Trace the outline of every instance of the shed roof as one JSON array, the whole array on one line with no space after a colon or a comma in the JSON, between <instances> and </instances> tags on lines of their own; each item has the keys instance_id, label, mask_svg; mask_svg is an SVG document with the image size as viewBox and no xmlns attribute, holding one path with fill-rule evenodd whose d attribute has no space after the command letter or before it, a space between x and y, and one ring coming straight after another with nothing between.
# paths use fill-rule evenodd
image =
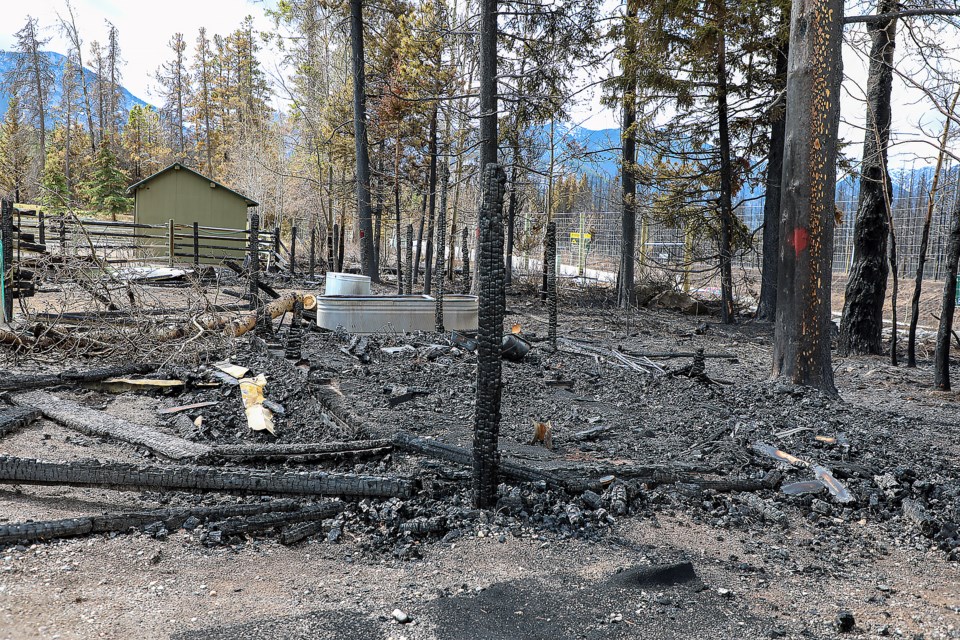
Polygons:
<instances>
[{"instance_id":1,"label":"shed roof","mask_svg":"<svg viewBox=\"0 0 960 640\"><path fill-rule=\"evenodd\" d=\"M192 169L179 162L176 162L159 171L128 187L127 192L128 196L134 194L137 189L154 179L172 170L184 170L200 178L205 181L210 182L245 201L248 207L260 206L257 202L219 182Z\"/></svg>"}]
</instances>

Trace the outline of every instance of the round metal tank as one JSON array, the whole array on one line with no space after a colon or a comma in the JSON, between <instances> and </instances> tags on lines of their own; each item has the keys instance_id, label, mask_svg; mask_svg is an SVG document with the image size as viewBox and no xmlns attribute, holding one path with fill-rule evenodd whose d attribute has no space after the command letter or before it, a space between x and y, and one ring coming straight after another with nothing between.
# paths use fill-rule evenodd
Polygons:
<instances>
[{"instance_id":1,"label":"round metal tank","mask_svg":"<svg viewBox=\"0 0 960 640\"><path fill-rule=\"evenodd\" d=\"M317 325L323 328L334 330L340 327L351 333L364 334L383 332L396 332L405 333L419 331L431 332L435 330L435 298L426 295L382 296L343 295L339 296L322 296L317 299ZM478 325L478 297L465 295L444 295L444 324L446 330L476 331Z\"/></svg>"},{"instance_id":2,"label":"round metal tank","mask_svg":"<svg viewBox=\"0 0 960 640\"><path fill-rule=\"evenodd\" d=\"M371 281L370 277L356 274L337 272L327 272L325 282L325 295L329 296L334 295L358 295L362 296L371 294Z\"/></svg>"}]
</instances>

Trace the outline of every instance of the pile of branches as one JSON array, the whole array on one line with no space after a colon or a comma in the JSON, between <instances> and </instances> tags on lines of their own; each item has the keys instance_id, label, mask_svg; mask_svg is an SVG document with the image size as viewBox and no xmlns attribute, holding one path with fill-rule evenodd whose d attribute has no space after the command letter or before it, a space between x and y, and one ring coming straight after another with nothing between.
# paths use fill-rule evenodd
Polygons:
<instances>
[{"instance_id":1,"label":"pile of branches","mask_svg":"<svg viewBox=\"0 0 960 640\"><path fill-rule=\"evenodd\" d=\"M188 271L174 282L158 286L156 282L138 281L119 268L93 255L41 254L31 258L30 267L38 295L30 300L20 299L11 325L0 329L0 359L17 364L24 361L57 362L67 358L96 358L107 361L200 362L204 354L225 352L229 346L229 335L207 329L210 315L240 308L236 299L222 292L218 273L211 269ZM175 332L174 327L193 328Z\"/></svg>"}]
</instances>

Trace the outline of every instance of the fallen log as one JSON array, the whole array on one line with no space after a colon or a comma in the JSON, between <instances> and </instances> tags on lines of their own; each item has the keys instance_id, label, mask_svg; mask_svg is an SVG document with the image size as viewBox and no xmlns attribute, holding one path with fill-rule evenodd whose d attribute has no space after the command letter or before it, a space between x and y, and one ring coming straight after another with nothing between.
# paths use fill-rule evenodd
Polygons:
<instances>
[{"instance_id":1,"label":"fallen log","mask_svg":"<svg viewBox=\"0 0 960 640\"><path fill-rule=\"evenodd\" d=\"M746 492L777 488L782 478L778 473L771 473L762 479L711 479L672 471L662 467L626 467L622 469L576 469L569 471L535 469L527 463L512 460L501 456L499 468L502 478L518 482L544 482L551 487L564 489L572 493L581 493L588 490L602 492L604 483L599 480L592 480L581 477L585 471L594 475L611 475L625 477L637 483L658 484L682 484L695 485L701 490L712 490L720 492ZM395 435L393 440L394 448L466 466L472 466L472 451L466 448L421 438L401 432Z\"/></svg>"},{"instance_id":2,"label":"fallen log","mask_svg":"<svg viewBox=\"0 0 960 640\"><path fill-rule=\"evenodd\" d=\"M17 406L13 407L6 407L0 410L0 438L10 433L17 429L28 425L41 417L41 413L37 408L26 406Z\"/></svg>"},{"instance_id":3,"label":"fallen log","mask_svg":"<svg viewBox=\"0 0 960 640\"><path fill-rule=\"evenodd\" d=\"M470 449L423 438L400 432L393 437L393 446L398 449L466 466L473 466L473 453ZM528 463L520 463L512 461L501 456L499 470L502 477L519 482L535 482L542 481L554 488L561 488L574 492L581 492L586 489L600 487L597 483L568 479L549 471L532 468Z\"/></svg>"},{"instance_id":4,"label":"fallen log","mask_svg":"<svg viewBox=\"0 0 960 640\"><path fill-rule=\"evenodd\" d=\"M20 334L15 332L0 328L0 344L4 344L12 346L18 349L25 349L33 345L34 341L32 337L28 335Z\"/></svg>"},{"instance_id":5,"label":"fallen log","mask_svg":"<svg viewBox=\"0 0 960 640\"><path fill-rule=\"evenodd\" d=\"M382 455L392 450L392 444L388 439L323 443L246 445L222 445L213 447L212 457L223 460L240 461L288 462L309 462L323 460L335 460L353 457Z\"/></svg>"},{"instance_id":6,"label":"fallen log","mask_svg":"<svg viewBox=\"0 0 960 640\"><path fill-rule=\"evenodd\" d=\"M273 319L292 311L294 303L298 300L304 302L304 308L314 308L316 299L310 294L305 295L297 292L289 292L279 297L257 310L237 317L221 314L204 314L178 326L161 333L156 337L160 341L176 340L194 334L199 330L206 331L213 331L221 329L227 336L237 337L255 328L257 318L264 314L268 314Z\"/></svg>"},{"instance_id":7,"label":"fallen log","mask_svg":"<svg viewBox=\"0 0 960 640\"><path fill-rule=\"evenodd\" d=\"M90 382L96 382L115 377L150 373L157 369L157 364L144 364L123 365L80 371L67 371L55 374L21 375L17 376L5 375L0 375L0 391L34 390L40 388L68 384L78 384Z\"/></svg>"},{"instance_id":8,"label":"fallen log","mask_svg":"<svg viewBox=\"0 0 960 640\"><path fill-rule=\"evenodd\" d=\"M446 532L449 528L444 517L435 516L430 518L424 517L415 518L400 525L400 531L404 533L408 533L412 535L423 535L433 533Z\"/></svg>"},{"instance_id":9,"label":"fallen log","mask_svg":"<svg viewBox=\"0 0 960 640\"><path fill-rule=\"evenodd\" d=\"M67 427L89 435L113 438L148 448L152 451L171 459L196 458L207 455L212 451L210 446L193 442L177 436L166 434L146 426L133 423L106 413L85 407L75 402L41 391L16 394L12 399L15 404L35 407L41 411L45 417Z\"/></svg>"},{"instance_id":10,"label":"fallen log","mask_svg":"<svg viewBox=\"0 0 960 640\"><path fill-rule=\"evenodd\" d=\"M322 532L324 526L322 521L311 521L292 525L285 529L281 533L280 540L281 544L289 546L297 543L309 537Z\"/></svg>"},{"instance_id":11,"label":"fallen log","mask_svg":"<svg viewBox=\"0 0 960 640\"><path fill-rule=\"evenodd\" d=\"M395 497L406 498L412 495L416 488L415 481L406 478L313 472L266 472L245 470L227 471L218 468L197 466L163 467L87 461L61 463L4 456L0 456L0 484L19 484L49 486L75 486L138 491L158 489L250 495L319 495L353 497Z\"/></svg>"},{"instance_id":12,"label":"fallen log","mask_svg":"<svg viewBox=\"0 0 960 640\"><path fill-rule=\"evenodd\" d=\"M208 527L212 530L219 531L222 537L256 532L298 523L320 521L334 516L343 511L344 507L343 503L337 502L326 502L316 505L308 506L296 511L285 513L267 513L251 517L235 518L213 523Z\"/></svg>"},{"instance_id":13,"label":"fallen log","mask_svg":"<svg viewBox=\"0 0 960 640\"><path fill-rule=\"evenodd\" d=\"M5 525L0 525L0 544L15 544L21 542L29 542L67 537L86 535L92 532L93 523L91 518L87 517Z\"/></svg>"},{"instance_id":14,"label":"fallen log","mask_svg":"<svg viewBox=\"0 0 960 640\"><path fill-rule=\"evenodd\" d=\"M301 504L293 500L275 500L264 503L187 507L81 517L47 521L6 524L0 525L0 544L11 544L85 535L90 534L127 531L132 528L138 528L160 521L169 530L179 529L188 518L193 517L201 521L239 516L251 516L267 512L294 511L301 508Z\"/></svg>"},{"instance_id":15,"label":"fallen log","mask_svg":"<svg viewBox=\"0 0 960 640\"><path fill-rule=\"evenodd\" d=\"M107 351L112 347L100 341L83 336L76 336L65 333L49 325L34 323L31 328L38 347L42 349L48 349L56 347L69 350L77 348L81 349Z\"/></svg>"}]
</instances>

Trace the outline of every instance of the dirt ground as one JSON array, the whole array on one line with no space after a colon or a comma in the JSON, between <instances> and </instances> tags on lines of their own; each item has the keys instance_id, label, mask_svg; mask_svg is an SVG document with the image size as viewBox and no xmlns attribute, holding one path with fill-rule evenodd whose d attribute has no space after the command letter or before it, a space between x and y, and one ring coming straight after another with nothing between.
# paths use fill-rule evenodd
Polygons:
<instances>
[{"instance_id":1,"label":"dirt ground","mask_svg":"<svg viewBox=\"0 0 960 640\"><path fill-rule=\"evenodd\" d=\"M597 510L585 498L532 486L502 488L506 499L521 495L525 509L473 512L466 503L465 470L399 452L366 463L346 462L324 468L424 478L424 492L405 504L349 505L347 515L304 543L285 547L270 532L210 545L204 527L155 536L141 530L0 548L0 639L163 638L181 639L320 638L467 639L560 638L960 638L960 509L960 430L957 395L933 392L931 362L922 360L917 370L890 367L881 357L836 359L838 399L769 382L771 327L746 321L732 327L663 310L615 311L597 294L568 291L562 302L560 335L584 344L636 353L704 350L736 359L708 358L706 373L718 383L619 368L612 360L552 349L544 342L546 307L522 286L507 299L507 326L517 322L533 341L532 353L521 363L504 362L503 454L532 467L594 477L618 470L630 485L630 512L615 517L606 491ZM309 333L303 351L316 373L333 379L372 438L400 431L470 446L475 356L449 347L448 335L374 335L363 343L340 333ZM219 396L221 405L205 413L207 428L195 437L206 443L269 442L271 437L245 433L237 398L218 389L192 388L175 397L64 388L52 392L141 424L175 432L156 410ZM0 525L184 504L181 494L6 485L0 487ZM155 463L148 451L120 442L79 434L45 419L0 438L0 454L30 458ZM789 497L776 487L729 493L683 481L635 479L626 471L644 465L715 479L799 481L814 477L809 469L789 467L755 452L758 441L832 468L854 499L843 505L827 493ZM268 395L290 408L314 411L281 356L242 344L232 360L268 372ZM278 443L344 438L288 412L278 423ZM401 522L434 514L445 517L445 531L412 539L397 532ZM390 408L383 389L389 384L423 387L429 394ZM552 421L554 449L529 444L533 420ZM905 516L904 500L922 505L928 519L918 523ZM690 357L652 359L667 372L689 364ZM566 515L571 504L584 513L579 523ZM405 345L414 349L390 355L380 348ZM22 362L5 374L38 368ZM398 608L411 619L402 625L393 614ZM837 438L826 445L814 435Z\"/></svg>"}]
</instances>

